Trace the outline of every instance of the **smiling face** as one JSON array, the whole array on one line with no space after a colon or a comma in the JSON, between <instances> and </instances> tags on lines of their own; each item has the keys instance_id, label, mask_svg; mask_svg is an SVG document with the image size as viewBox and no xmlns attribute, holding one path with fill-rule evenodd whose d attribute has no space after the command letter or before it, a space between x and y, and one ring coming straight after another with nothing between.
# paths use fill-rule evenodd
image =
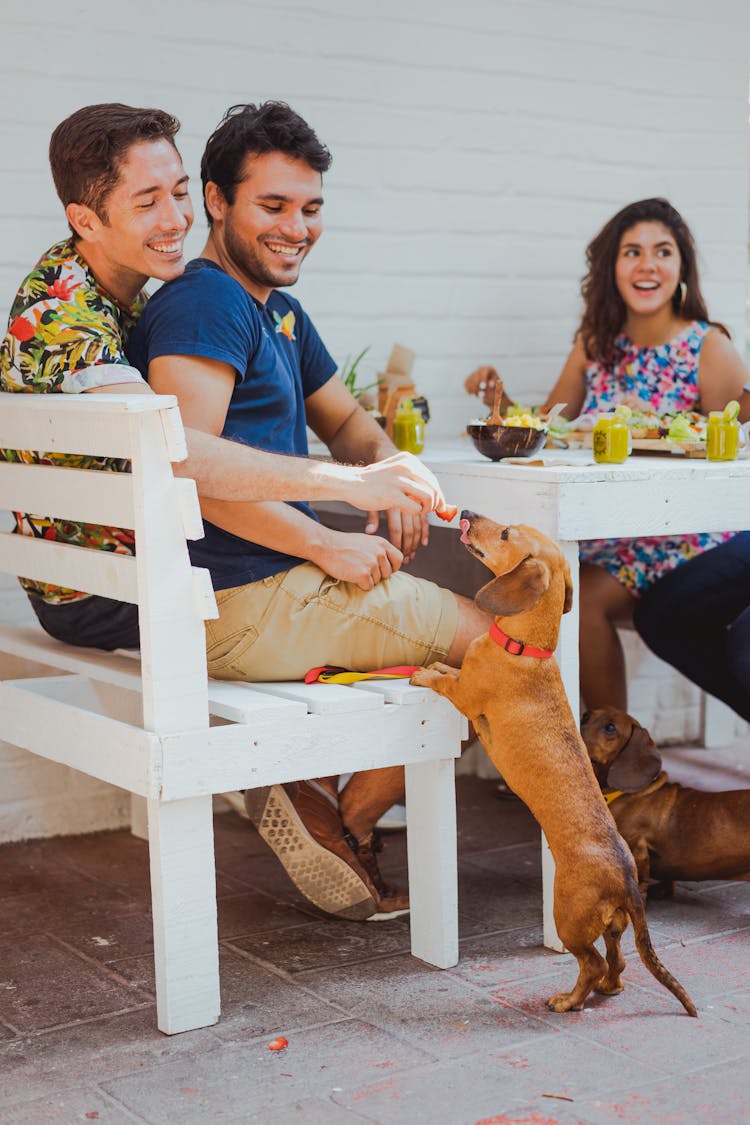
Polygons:
<instances>
[{"instance_id":1,"label":"smiling face","mask_svg":"<svg viewBox=\"0 0 750 1125\"><path fill-rule=\"evenodd\" d=\"M278 151L262 155L249 155L244 161L242 181L236 186L234 202L229 204L215 183L206 184L206 201L213 218L212 236L220 261L255 297L264 302L274 288L291 286L297 281L303 261L322 233L322 176L303 160L292 158Z\"/></svg>"},{"instance_id":2,"label":"smiling face","mask_svg":"<svg viewBox=\"0 0 750 1125\"><path fill-rule=\"evenodd\" d=\"M640 222L622 235L615 265L615 284L629 312L634 315L650 316L659 313L670 305L680 280L681 258L677 244L669 228L658 222Z\"/></svg>"},{"instance_id":3,"label":"smiling face","mask_svg":"<svg viewBox=\"0 0 750 1125\"><path fill-rule=\"evenodd\" d=\"M99 216L83 205L70 204L67 209L68 215L79 236L77 248L87 260L97 278L109 292L124 304L130 304L148 279L153 277L166 282L178 276L184 271L183 242L193 222L193 211L187 188L188 178L178 152L168 140L141 141L132 145L120 166L117 184L105 198L103 215Z\"/></svg>"}]
</instances>

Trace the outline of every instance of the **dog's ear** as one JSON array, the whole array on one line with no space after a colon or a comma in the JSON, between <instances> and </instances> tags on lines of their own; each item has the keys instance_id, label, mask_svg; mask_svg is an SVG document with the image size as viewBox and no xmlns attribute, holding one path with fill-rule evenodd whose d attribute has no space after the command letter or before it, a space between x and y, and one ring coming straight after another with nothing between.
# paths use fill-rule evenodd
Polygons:
<instances>
[{"instance_id":1,"label":"dog's ear","mask_svg":"<svg viewBox=\"0 0 750 1125\"><path fill-rule=\"evenodd\" d=\"M573 586L571 578L570 569L566 561L563 561L563 572L565 588L564 600L562 614L570 612L573 606Z\"/></svg>"},{"instance_id":2,"label":"dog's ear","mask_svg":"<svg viewBox=\"0 0 750 1125\"><path fill-rule=\"evenodd\" d=\"M528 557L507 573L495 578L477 592L474 600L477 607L494 616L509 616L531 609L549 587L550 573L547 564L536 558Z\"/></svg>"},{"instance_id":3,"label":"dog's ear","mask_svg":"<svg viewBox=\"0 0 750 1125\"><path fill-rule=\"evenodd\" d=\"M608 774L607 783L612 788L621 790L625 793L640 791L656 778L662 767L662 760L647 730L640 726L636 726L626 746L611 765Z\"/></svg>"}]
</instances>

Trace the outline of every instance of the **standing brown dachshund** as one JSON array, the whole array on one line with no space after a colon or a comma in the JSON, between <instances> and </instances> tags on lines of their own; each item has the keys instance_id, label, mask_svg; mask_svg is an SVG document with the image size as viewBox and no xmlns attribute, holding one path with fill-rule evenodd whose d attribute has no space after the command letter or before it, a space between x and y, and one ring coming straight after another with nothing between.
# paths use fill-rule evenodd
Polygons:
<instances>
[{"instance_id":1,"label":"standing brown dachshund","mask_svg":"<svg viewBox=\"0 0 750 1125\"><path fill-rule=\"evenodd\" d=\"M674 880L750 879L750 789L716 792L704 792L669 782L657 750L647 730L624 711L602 707L583 716L581 731L597 778L605 793L619 830L633 852L641 891L647 893L650 877L660 882L662 895L672 895Z\"/></svg>"},{"instance_id":2,"label":"standing brown dachshund","mask_svg":"<svg viewBox=\"0 0 750 1125\"><path fill-rule=\"evenodd\" d=\"M677 997L691 1016L697 1013L687 993L659 961L651 944L633 860L606 807L569 705L552 651L556 648L561 615L570 609L572 590L568 567L558 546L535 529L524 526L501 526L465 510L461 515L462 543L497 576L476 594L476 605L497 617L489 633L470 644L460 671L439 663L413 673L412 683L430 687L452 701L473 723L483 746L507 783L528 806L545 833L555 861L554 916L560 938L578 960L579 975L573 990L552 996L547 1004L555 1011L580 1010L592 989L609 995L622 990L621 973L625 966L619 942L629 920L633 923L637 950L649 971ZM606 962L593 944L603 934L606 947ZM513 640L503 630L509 616L513 618Z\"/></svg>"}]
</instances>

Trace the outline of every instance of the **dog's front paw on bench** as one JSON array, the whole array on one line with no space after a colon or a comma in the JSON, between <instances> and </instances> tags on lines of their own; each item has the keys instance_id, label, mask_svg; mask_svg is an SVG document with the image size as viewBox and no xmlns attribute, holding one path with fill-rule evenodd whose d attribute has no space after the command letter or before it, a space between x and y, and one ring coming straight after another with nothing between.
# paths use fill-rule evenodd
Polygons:
<instances>
[{"instance_id":1,"label":"dog's front paw on bench","mask_svg":"<svg viewBox=\"0 0 750 1125\"><path fill-rule=\"evenodd\" d=\"M411 685L428 687L434 689L436 684L444 677L448 677L451 679L457 679L459 675L459 669L452 667L440 662L435 662L427 667L417 669L410 678Z\"/></svg>"}]
</instances>

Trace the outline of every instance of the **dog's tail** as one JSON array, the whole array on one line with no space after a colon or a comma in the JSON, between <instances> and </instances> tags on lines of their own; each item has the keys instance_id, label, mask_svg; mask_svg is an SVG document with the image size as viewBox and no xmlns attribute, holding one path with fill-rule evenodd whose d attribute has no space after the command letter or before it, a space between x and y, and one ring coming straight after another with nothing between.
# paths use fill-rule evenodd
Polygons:
<instances>
[{"instance_id":1,"label":"dog's tail","mask_svg":"<svg viewBox=\"0 0 750 1125\"><path fill-rule=\"evenodd\" d=\"M697 1010L687 992L669 972L659 959L652 945L647 925L645 908L638 888L634 886L629 899L627 909L633 926L636 948L644 964L654 977L678 999L690 1016L697 1017Z\"/></svg>"}]
</instances>

